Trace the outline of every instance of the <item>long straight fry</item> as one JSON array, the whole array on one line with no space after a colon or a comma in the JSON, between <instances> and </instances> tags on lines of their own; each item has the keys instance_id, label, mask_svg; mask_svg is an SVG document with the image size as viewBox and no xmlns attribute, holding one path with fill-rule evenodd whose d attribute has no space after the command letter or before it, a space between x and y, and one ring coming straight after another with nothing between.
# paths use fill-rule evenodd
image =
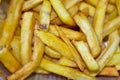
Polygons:
<instances>
[{"instance_id":1,"label":"long straight fry","mask_svg":"<svg viewBox=\"0 0 120 80\"><path fill-rule=\"evenodd\" d=\"M68 78L68 79L79 80L98 80L96 78L85 74L80 72L80 71L67 67L56 64L44 58L43 58L40 64L40 67L48 71L61 75Z\"/></svg>"},{"instance_id":2,"label":"long straight fry","mask_svg":"<svg viewBox=\"0 0 120 80\"><path fill-rule=\"evenodd\" d=\"M75 21L78 26L79 26L86 36L87 40L88 43L93 56L93 57L97 57L99 54L101 49L99 44L99 40L98 42L97 37L93 29L93 28L89 22L87 18L84 14L81 13L76 15L75 14L74 19Z\"/></svg>"},{"instance_id":3,"label":"long straight fry","mask_svg":"<svg viewBox=\"0 0 120 80\"><path fill-rule=\"evenodd\" d=\"M39 13L39 17L40 27L45 30L48 30L49 29L50 19L51 8L51 4L48 0L44 0Z\"/></svg>"},{"instance_id":4,"label":"long straight fry","mask_svg":"<svg viewBox=\"0 0 120 80\"><path fill-rule=\"evenodd\" d=\"M10 44L12 38L16 28L18 24L19 18L20 20L21 11L23 3L24 0L18 0L20 1L16 0L11 0L10 3L8 11L6 20L5 21L3 30L0 42L0 45L7 46Z\"/></svg>"},{"instance_id":5,"label":"long straight fry","mask_svg":"<svg viewBox=\"0 0 120 80\"><path fill-rule=\"evenodd\" d=\"M119 16L120 14L120 0L116 0L115 2L116 2L117 9L118 11Z\"/></svg>"},{"instance_id":6,"label":"long straight fry","mask_svg":"<svg viewBox=\"0 0 120 80\"><path fill-rule=\"evenodd\" d=\"M50 0L51 3L56 12L60 18L64 23L73 27L74 25L75 27L75 24L72 18L65 8L64 7L61 1L59 0Z\"/></svg>"},{"instance_id":7,"label":"long straight fry","mask_svg":"<svg viewBox=\"0 0 120 80\"><path fill-rule=\"evenodd\" d=\"M23 15L23 20L21 26L21 57L22 63L23 65L27 63L27 61L28 63L31 58L32 54L32 44L31 46L32 42L33 34L33 28L34 30L33 26L34 28L35 18L33 12L25 12Z\"/></svg>"},{"instance_id":8,"label":"long straight fry","mask_svg":"<svg viewBox=\"0 0 120 80\"><path fill-rule=\"evenodd\" d=\"M85 70L84 69L84 65L85 66L81 57L77 51L72 44L69 39L68 40L62 31L58 26L56 26L56 30L57 30L60 36L64 41L67 45L73 56L74 60L78 66L81 71Z\"/></svg>"},{"instance_id":9,"label":"long straight fry","mask_svg":"<svg viewBox=\"0 0 120 80\"><path fill-rule=\"evenodd\" d=\"M97 4L96 9L94 17L93 26L95 31L100 44L102 44L103 38L103 33L102 35L104 21L106 9L107 8L108 0L99 0L98 2L98 6Z\"/></svg>"}]
</instances>

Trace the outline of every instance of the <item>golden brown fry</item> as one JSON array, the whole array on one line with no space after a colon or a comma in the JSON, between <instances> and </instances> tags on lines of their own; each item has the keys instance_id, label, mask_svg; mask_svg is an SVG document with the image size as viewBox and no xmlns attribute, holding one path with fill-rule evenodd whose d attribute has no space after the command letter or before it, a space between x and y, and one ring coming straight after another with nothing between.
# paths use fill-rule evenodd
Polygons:
<instances>
[{"instance_id":1,"label":"golden brown fry","mask_svg":"<svg viewBox=\"0 0 120 80\"><path fill-rule=\"evenodd\" d=\"M32 47L31 43L32 45L33 31L34 27L35 19L33 12L26 12L23 14L23 18L21 26L21 56L22 64L24 65L28 62L30 61L32 54Z\"/></svg>"},{"instance_id":2,"label":"golden brown fry","mask_svg":"<svg viewBox=\"0 0 120 80\"><path fill-rule=\"evenodd\" d=\"M80 31L79 32L68 28L66 28L63 26L59 26L65 34L68 39L73 40L82 40L86 41L86 38L84 34ZM57 36L59 36L58 32L56 30L55 25L50 25L50 27L49 32Z\"/></svg>"},{"instance_id":3,"label":"golden brown fry","mask_svg":"<svg viewBox=\"0 0 120 80\"><path fill-rule=\"evenodd\" d=\"M108 4L106 10L106 12L110 14L111 13L114 11L115 7L113 4Z\"/></svg>"},{"instance_id":4,"label":"golden brown fry","mask_svg":"<svg viewBox=\"0 0 120 80\"><path fill-rule=\"evenodd\" d=\"M81 71L83 71L85 66L85 65L81 57L74 46L73 45L70 41L65 35L61 29L56 25L56 27L55 25L56 29L58 32L60 36L67 45L72 55L74 60L78 66Z\"/></svg>"},{"instance_id":5,"label":"golden brown fry","mask_svg":"<svg viewBox=\"0 0 120 80\"><path fill-rule=\"evenodd\" d=\"M63 22L64 23L68 25L70 25L70 27L76 26L75 25L75 24L72 18L65 8L64 7L64 6L60 0L50 0L51 3L54 9L60 18Z\"/></svg>"},{"instance_id":6,"label":"golden brown fry","mask_svg":"<svg viewBox=\"0 0 120 80\"><path fill-rule=\"evenodd\" d=\"M87 18L84 14L81 13L76 15L75 14L74 19L75 21L78 26L79 26L86 36L88 44L92 53L93 57L97 57L99 54L101 49L98 41L95 33L92 27Z\"/></svg>"},{"instance_id":7,"label":"golden brown fry","mask_svg":"<svg viewBox=\"0 0 120 80\"><path fill-rule=\"evenodd\" d=\"M40 39L36 37L35 39L34 48L32 59L31 61L26 64L20 69L13 74L9 76L8 75L8 80L15 80L20 79L18 80L23 80L27 77L33 72L34 72L34 71L38 66L39 65L44 53L44 45L40 40Z\"/></svg>"},{"instance_id":8,"label":"golden brown fry","mask_svg":"<svg viewBox=\"0 0 120 80\"><path fill-rule=\"evenodd\" d=\"M119 16L120 14L120 0L115 0L118 12Z\"/></svg>"},{"instance_id":9,"label":"golden brown fry","mask_svg":"<svg viewBox=\"0 0 120 80\"><path fill-rule=\"evenodd\" d=\"M66 44L60 39L54 35L48 32L40 31L36 31L36 34L43 42L45 44L49 47L57 51L62 55L69 59L72 59L73 61L73 57L71 53L71 52Z\"/></svg>"},{"instance_id":10,"label":"golden brown fry","mask_svg":"<svg viewBox=\"0 0 120 80\"><path fill-rule=\"evenodd\" d=\"M21 65L17 60L11 53L7 48L3 48L0 52L0 62L6 67L9 72L13 73L20 69L22 66Z\"/></svg>"},{"instance_id":11,"label":"golden brown fry","mask_svg":"<svg viewBox=\"0 0 120 80\"><path fill-rule=\"evenodd\" d=\"M18 24L19 18L20 20L21 10L23 3L24 0L18 0L20 1L16 0L11 0L10 3L8 11L6 20L5 21L3 30L0 42L0 45L7 46L8 48L8 44L9 45L14 33L16 28Z\"/></svg>"},{"instance_id":12,"label":"golden brown fry","mask_svg":"<svg viewBox=\"0 0 120 80\"><path fill-rule=\"evenodd\" d=\"M20 62L21 62L20 51L21 51L20 47L21 47L20 41L20 37L16 36L14 36L14 38L12 40L10 44L12 49L12 53L16 59Z\"/></svg>"},{"instance_id":13,"label":"golden brown fry","mask_svg":"<svg viewBox=\"0 0 120 80\"><path fill-rule=\"evenodd\" d=\"M29 1L25 1L23 7L23 9L21 10L26 11L36 6L42 2L44 0L27 0Z\"/></svg>"},{"instance_id":14,"label":"golden brown fry","mask_svg":"<svg viewBox=\"0 0 120 80\"><path fill-rule=\"evenodd\" d=\"M85 1L94 6L97 6L98 0L85 0Z\"/></svg>"},{"instance_id":15,"label":"golden brown fry","mask_svg":"<svg viewBox=\"0 0 120 80\"><path fill-rule=\"evenodd\" d=\"M59 59L58 64L65 66L72 67L77 67L77 66L75 62L64 57L63 57Z\"/></svg>"},{"instance_id":16,"label":"golden brown fry","mask_svg":"<svg viewBox=\"0 0 120 80\"><path fill-rule=\"evenodd\" d=\"M109 3L114 4L116 3L116 0L109 0Z\"/></svg>"},{"instance_id":17,"label":"golden brown fry","mask_svg":"<svg viewBox=\"0 0 120 80\"><path fill-rule=\"evenodd\" d=\"M47 46L46 45L45 50L46 55L47 55L53 58L57 58L57 59L61 58L61 54Z\"/></svg>"},{"instance_id":18,"label":"golden brown fry","mask_svg":"<svg viewBox=\"0 0 120 80\"><path fill-rule=\"evenodd\" d=\"M73 41L73 42L75 46L79 52L82 58L90 71L98 71L99 70L99 66L91 54L89 50L88 46L85 42L81 41Z\"/></svg>"},{"instance_id":19,"label":"golden brown fry","mask_svg":"<svg viewBox=\"0 0 120 80\"><path fill-rule=\"evenodd\" d=\"M102 35L104 21L106 9L108 2L108 0L99 0L98 2L98 6L97 4L96 9L93 22L93 26L95 31L100 44L101 46L103 39L103 33Z\"/></svg>"},{"instance_id":20,"label":"golden brown fry","mask_svg":"<svg viewBox=\"0 0 120 80\"><path fill-rule=\"evenodd\" d=\"M39 17L40 27L41 28L45 30L48 30L49 28L50 20L51 6L50 2L48 0L44 0L39 13Z\"/></svg>"},{"instance_id":21,"label":"golden brown fry","mask_svg":"<svg viewBox=\"0 0 120 80\"><path fill-rule=\"evenodd\" d=\"M44 58L43 58L40 64L40 67L46 70L54 73L57 74L61 75L68 78L68 79L79 80L83 79L84 80L98 80L96 78L85 74L79 71L72 68L67 67L60 65L54 63ZM52 67L51 68L51 66L52 66Z\"/></svg>"},{"instance_id":22,"label":"golden brown fry","mask_svg":"<svg viewBox=\"0 0 120 80\"><path fill-rule=\"evenodd\" d=\"M115 67L107 67L103 68L103 70L97 75L108 76L119 76L119 73Z\"/></svg>"},{"instance_id":23,"label":"golden brown fry","mask_svg":"<svg viewBox=\"0 0 120 80\"><path fill-rule=\"evenodd\" d=\"M112 32L118 29L119 27L120 29L120 16L119 16L114 19L110 21L109 20L106 24L105 22L103 32L103 37L104 37L108 35Z\"/></svg>"}]
</instances>

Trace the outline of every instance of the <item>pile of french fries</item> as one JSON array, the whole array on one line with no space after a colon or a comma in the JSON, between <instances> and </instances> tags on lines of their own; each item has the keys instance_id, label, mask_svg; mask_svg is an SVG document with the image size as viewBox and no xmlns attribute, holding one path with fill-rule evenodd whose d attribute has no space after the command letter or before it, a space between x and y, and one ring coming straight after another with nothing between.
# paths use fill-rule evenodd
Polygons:
<instances>
[{"instance_id":1,"label":"pile of french fries","mask_svg":"<svg viewBox=\"0 0 120 80\"><path fill-rule=\"evenodd\" d=\"M6 68L11 74L6 78L9 80L23 80L33 73L44 74L49 74L53 73L65 77L69 79L78 80L97 80L97 76L101 75L104 76L119 76L120 64L120 7L120 0L10 0L9 2L8 9L5 20L1 17L2 9L0 15L0 61Z\"/></svg>"}]
</instances>

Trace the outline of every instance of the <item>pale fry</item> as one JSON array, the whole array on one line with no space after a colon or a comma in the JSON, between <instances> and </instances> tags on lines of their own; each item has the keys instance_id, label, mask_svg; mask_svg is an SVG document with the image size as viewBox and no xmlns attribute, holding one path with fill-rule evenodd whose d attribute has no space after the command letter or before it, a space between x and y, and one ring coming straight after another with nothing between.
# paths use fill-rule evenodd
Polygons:
<instances>
[{"instance_id":1,"label":"pale fry","mask_svg":"<svg viewBox=\"0 0 120 80\"><path fill-rule=\"evenodd\" d=\"M116 18L112 20L107 22L107 23L104 24L103 33L103 37L104 37L108 35L112 32L116 30L120 27L120 16L116 17Z\"/></svg>"},{"instance_id":2,"label":"pale fry","mask_svg":"<svg viewBox=\"0 0 120 80\"><path fill-rule=\"evenodd\" d=\"M15 35L10 44L12 49L12 53L19 62L21 62L20 51L21 51L20 47L21 47L20 41L20 37L16 36Z\"/></svg>"},{"instance_id":3,"label":"pale fry","mask_svg":"<svg viewBox=\"0 0 120 80\"><path fill-rule=\"evenodd\" d=\"M77 31L67 28L66 28L63 26L59 26L65 34L68 39L73 40L82 40L86 41L86 37L85 36L81 31ZM59 35L55 27L55 25L50 25L50 27L49 32L57 36L59 36Z\"/></svg>"},{"instance_id":4,"label":"pale fry","mask_svg":"<svg viewBox=\"0 0 120 80\"><path fill-rule=\"evenodd\" d=\"M0 42L0 45L7 46L8 48L8 44L9 45L14 34L16 28L18 24L18 22L20 18L22 5L23 5L23 0L18 0L20 1L16 0L11 0L10 3L8 11L6 20L5 21L3 30Z\"/></svg>"},{"instance_id":5,"label":"pale fry","mask_svg":"<svg viewBox=\"0 0 120 80\"><path fill-rule=\"evenodd\" d=\"M99 66L95 60L92 56L86 43L82 41L73 41L73 42L75 46L79 52L82 58L90 71L98 71L99 70Z\"/></svg>"},{"instance_id":6,"label":"pale fry","mask_svg":"<svg viewBox=\"0 0 120 80\"><path fill-rule=\"evenodd\" d=\"M94 57L97 57L99 54L101 50L99 43L97 39L97 37L92 27L87 18L84 14L81 13L76 15L75 14L74 19L76 23L81 29L84 33L87 39L88 44L92 53L93 58Z\"/></svg>"},{"instance_id":7,"label":"pale fry","mask_svg":"<svg viewBox=\"0 0 120 80\"><path fill-rule=\"evenodd\" d=\"M58 62L58 64L65 66L72 67L78 67L75 62L64 57L61 57Z\"/></svg>"},{"instance_id":8,"label":"pale fry","mask_svg":"<svg viewBox=\"0 0 120 80\"><path fill-rule=\"evenodd\" d=\"M44 53L44 44L39 40L40 39L36 37L35 39L34 48L32 59L31 61L26 64L20 69L13 74L9 76L8 75L8 80L15 80L20 79L18 80L23 80L29 76L33 71L34 73L34 71L39 65Z\"/></svg>"},{"instance_id":9,"label":"pale fry","mask_svg":"<svg viewBox=\"0 0 120 80\"><path fill-rule=\"evenodd\" d=\"M97 4L96 9L93 22L93 26L95 31L100 44L101 45L103 41L103 33L102 35L104 21L106 9L108 2L108 0L99 0L98 2L98 6Z\"/></svg>"},{"instance_id":10,"label":"pale fry","mask_svg":"<svg viewBox=\"0 0 120 80\"><path fill-rule=\"evenodd\" d=\"M61 54L47 46L46 45L45 50L46 55L47 55L53 58L57 58L57 59L61 58Z\"/></svg>"},{"instance_id":11,"label":"pale fry","mask_svg":"<svg viewBox=\"0 0 120 80\"><path fill-rule=\"evenodd\" d=\"M22 64L25 65L28 61L29 63L30 58L31 60L32 52L32 45L33 31L34 27L35 19L33 12L26 12L23 14L23 18L21 26L21 56Z\"/></svg>"},{"instance_id":12,"label":"pale fry","mask_svg":"<svg viewBox=\"0 0 120 80\"><path fill-rule=\"evenodd\" d=\"M65 35L61 29L56 25L56 29L58 32L60 36L67 45L72 55L74 60L81 71L83 71L85 66L85 65L81 57L74 46L73 45L70 41L71 40L67 39Z\"/></svg>"},{"instance_id":13,"label":"pale fry","mask_svg":"<svg viewBox=\"0 0 120 80\"><path fill-rule=\"evenodd\" d=\"M50 33L42 31L36 31L36 34L43 42L45 44L49 47L57 51L62 55L69 59L73 60L73 56L72 56L71 52L66 44L60 39L54 35Z\"/></svg>"},{"instance_id":14,"label":"pale fry","mask_svg":"<svg viewBox=\"0 0 120 80\"><path fill-rule=\"evenodd\" d=\"M23 9L21 10L26 11L36 6L42 2L44 0L27 0L29 1L25 1L23 7Z\"/></svg>"},{"instance_id":15,"label":"pale fry","mask_svg":"<svg viewBox=\"0 0 120 80\"><path fill-rule=\"evenodd\" d=\"M98 80L96 78L85 74L80 72L81 71L76 70L72 68L67 67L56 64L44 58L43 58L40 64L40 67L48 71L61 75L68 78L68 79L81 80L79 79L88 80ZM51 68L51 66L52 66L52 67Z\"/></svg>"},{"instance_id":16,"label":"pale fry","mask_svg":"<svg viewBox=\"0 0 120 80\"><path fill-rule=\"evenodd\" d=\"M61 1L59 0L50 0L51 3L54 9L60 18L65 24L70 25L70 27L76 26L75 25L75 24L72 18L65 8L64 7Z\"/></svg>"},{"instance_id":17,"label":"pale fry","mask_svg":"<svg viewBox=\"0 0 120 80\"><path fill-rule=\"evenodd\" d=\"M45 30L48 30L49 29L50 19L51 8L51 4L48 0L44 0L39 13L39 17L40 27L41 28Z\"/></svg>"},{"instance_id":18,"label":"pale fry","mask_svg":"<svg viewBox=\"0 0 120 80\"><path fill-rule=\"evenodd\" d=\"M20 69L22 66L12 54L7 48L3 48L0 52L0 60L3 65L7 68L9 72L13 73Z\"/></svg>"}]
</instances>

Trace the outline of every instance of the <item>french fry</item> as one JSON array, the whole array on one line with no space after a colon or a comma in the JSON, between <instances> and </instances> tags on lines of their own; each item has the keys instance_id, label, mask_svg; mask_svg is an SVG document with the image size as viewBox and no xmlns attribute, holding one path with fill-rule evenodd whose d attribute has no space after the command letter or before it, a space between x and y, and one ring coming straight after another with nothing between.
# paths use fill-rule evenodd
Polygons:
<instances>
[{"instance_id":1,"label":"french fry","mask_svg":"<svg viewBox=\"0 0 120 80\"><path fill-rule=\"evenodd\" d=\"M113 4L108 4L107 7L106 12L110 14L110 13L114 11L115 7Z\"/></svg>"},{"instance_id":2,"label":"french fry","mask_svg":"<svg viewBox=\"0 0 120 80\"><path fill-rule=\"evenodd\" d=\"M24 65L28 62L30 61L32 54L32 44L31 46L32 42L33 34L33 29L35 21L35 18L33 12L26 12L23 14L23 18L21 26L21 55L20 53L22 62L23 66Z\"/></svg>"},{"instance_id":3,"label":"french fry","mask_svg":"<svg viewBox=\"0 0 120 80\"><path fill-rule=\"evenodd\" d=\"M99 74L99 75L106 76L119 76L119 73L115 67L105 67Z\"/></svg>"},{"instance_id":4,"label":"french fry","mask_svg":"<svg viewBox=\"0 0 120 80\"><path fill-rule=\"evenodd\" d=\"M61 58L61 54L47 46L46 45L45 50L46 55L47 55L53 58L57 58L57 59Z\"/></svg>"},{"instance_id":5,"label":"french fry","mask_svg":"<svg viewBox=\"0 0 120 80\"><path fill-rule=\"evenodd\" d=\"M107 36L108 35L112 32L116 30L120 27L120 16L119 16L114 19L110 21L108 21L105 25L104 23L103 33L103 37Z\"/></svg>"},{"instance_id":6,"label":"french fry","mask_svg":"<svg viewBox=\"0 0 120 80\"><path fill-rule=\"evenodd\" d=\"M95 60L92 56L86 43L82 41L73 41L73 42L75 46L79 52L82 58L90 71L98 71L99 70L99 66Z\"/></svg>"},{"instance_id":7,"label":"french fry","mask_svg":"<svg viewBox=\"0 0 120 80\"><path fill-rule=\"evenodd\" d=\"M88 15L93 16L94 16L95 12L95 8L91 5L87 3L83 2L81 2L80 5L79 10L82 11L84 9L88 9Z\"/></svg>"},{"instance_id":8,"label":"french fry","mask_svg":"<svg viewBox=\"0 0 120 80\"><path fill-rule=\"evenodd\" d=\"M21 65L17 60L11 53L7 48L3 48L0 52L0 62L6 67L9 72L13 73L20 69L22 66Z\"/></svg>"},{"instance_id":9,"label":"french fry","mask_svg":"<svg viewBox=\"0 0 120 80\"><path fill-rule=\"evenodd\" d=\"M113 55L113 56L109 62L108 62L107 66L114 66L120 64L120 52L115 52Z\"/></svg>"},{"instance_id":10,"label":"french fry","mask_svg":"<svg viewBox=\"0 0 120 80\"><path fill-rule=\"evenodd\" d=\"M103 39L103 33L102 35L104 21L106 9L108 2L108 0L99 0L98 2L98 6L97 4L96 9L93 22L93 26L95 31L100 44L101 46Z\"/></svg>"},{"instance_id":11,"label":"french fry","mask_svg":"<svg viewBox=\"0 0 120 80\"><path fill-rule=\"evenodd\" d=\"M94 6L97 6L98 0L85 0L85 1Z\"/></svg>"},{"instance_id":12,"label":"french fry","mask_svg":"<svg viewBox=\"0 0 120 80\"><path fill-rule=\"evenodd\" d=\"M56 25L56 29L58 32L60 36L67 45L72 55L74 60L81 71L83 71L85 66L85 65L81 57L74 46L73 45L70 41L68 38L67 40L67 38L61 29Z\"/></svg>"},{"instance_id":13,"label":"french fry","mask_svg":"<svg viewBox=\"0 0 120 80\"><path fill-rule=\"evenodd\" d=\"M24 2L23 9L21 10L26 11L36 6L42 2L44 0L28 0Z\"/></svg>"},{"instance_id":14,"label":"french fry","mask_svg":"<svg viewBox=\"0 0 120 80\"><path fill-rule=\"evenodd\" d=\"M109 3L114 4L116 3L116 0L109 0Z\"/></svg>"},{"instance_id":15,"label":"french fry","mask_svg":"<svg viewBox=\"0 0 120 80\"><path fill-rule=\"evenodd\" d=\"M20 41L20 37L16 36L15 35L10 44L12 49L12 53L17 60L21 63L20 51L21 51L20 47L21 47Z\"/></svg>"},{"instance_id":16,"label":"french fry","mask_svg":"<svg viewBox=\"0 0 120 80\"><path fill-rule=\"evenodd\" d=\"M75 14L74 19L76 23L81 29L84 33L86 37L88 44L92 53L93 58L94 57L97 57L99 54L101 49L99 43L97 39L97 37L92 27L87 18L84 14L81 13L76 15Z\"/></svg>"},{"instance_id":17,"label":"french fry","mask_svg":"<svg viewBox=\"0 0 120 80\"><path fill-rule=\"evenodd\" d=\"M105 52L103 56L97 61L100 67L100 71L104 68L105 64L106 66L107 64L111 59L113 55L119 44L119 39L120 41L119 37L118 32L117 30L113 32L109 35L109 39L110 43L107 47L106 51L103 52Z\"/></svg>"},{"instance_id":18,"label":"french fry","mask_svg":"<svg viewBox=\"0 0 120 80\"><path fill-rule=\"evenodd\" d=\"M66 44L60 39L54 35L50 33L42 31L36 31L36 34L43 42L45 44L49 47L57 51L62 55L69 59L73 60L73 56L72 56L71 52Z\"/></svg>"},{"instance_id":19,"label":"french fry","mask_svg":"<svg viewBox=\"0 0 120 80\"><path fill-rule=\"evenodd\" d=\"M72 67L77 67L76 63L75 62L64 57L61 57L58 62L58 64L65 66Z\"/></svg>"},{"instance_id":20,"label":"french fry","mask_svg":"<svg viewBox=\"0 0 120 80\"><path fill-rule=\"evenodd\" d=\"M80 31L79 32L77 31L71 30L73 29L66 28L63 26L59 26L65 34L68 39L73 40L82 40L86 41L86 38L84 34ZM49 32L57 36L59 36L58 32L56 30L55 25L50 25L50 27Z\"/></svg>"},{"instance_id":21,"label":"french fry","mask_svg":"<svg viewBox=\"0 0 120 80\"><path fill-rule=\"evenodd\" d=\"M39 67L37 68L36 68L34 72L40 74L49 74L51 73Z\"/></svg>"},{"instance_id":22,"label":"french fry","mask_svg":"<svg viewBox=\"0 0 120 80\"><path fill-rule=\"evenodd\" d=\"M31 9L36 12L40 12L40 11L42 4L40 4L35 7Z\"/></svg>"},{"instance_id":23,"label":"french fry","mask_svg":"<svg viewBox=\"0 0 120 80\"><path fill-rule=\"evenodd\" d=\"M20 1L16 0L11 0L10 3L8 11L6 20L5 21L3 30L2 35L0 41L0 45L7 46L10 44L12 38L16 28L18 24L18 22L20 18L22 5L23 5L23 0L18 0Z\"/></svg>"},{"instance_id":24,"label":"french fry","mask_svg":"<svg viewBox=\"0 0 120 80\"><path fill-rule=\"evenodd\" d=\"M68 79L79 80L81 79L86 80L98 80L96 78L85 74L80 72L81 71L76 70L72 68L67 67L60 65L54 63L44 58L43 58L40 64L40 67L46 70L54 73L57 74L61 75L68 78ZM51 68L51 66L52 66L52 67Z\"/></svg>"},{"instance_id":25,"label":"french fry","mask_svg":"<svg viewBox=\"0 0 120 80\"><path fill-rule=\"evenodd\" d=\"M34 72L34 71L39 65L41 60L44 53L44 45L40 40L40 39L36 37L35 39L34 48L32 59L31 61L26 64L20 69L13 74L9 76L8 75L8 80L15 80L20 79L18 80L23 80L27 77L33 72Z\"/></svg>"},{"instance_id":26,"label":"french fry","mask_svg":"<svg viewBox=\"0 0 120 80\"><path fill-rule=\"evenodd\" d=\"M20 36L21 32L21 28L22 27L18 26L15 31L14 36Z\"/></svg>"},{"instance_id":27,"label":"french fry","mask_svg":"<svg viewBox=\"0 0 120 80\"><path fill-rule=\"evenodd\" d=\"M52 21L53 20L57 17L58 17L54 9L52 9L51 12L50 20Z\"/></svg>"},{"instance_id":28,"label":"french fry","mask_svg":"<svg viewBox=\"0 0 120 80\"><path fill-rule=\"evenodd\" d=\"M72 1L66 0L61 0L61 1L66 9L68 9L75 5L75 4L80 2L81 1L83 0L70 0Z\"/></svg>"},{"instance_id":29,"label":"french fry","mask_svg":"<svg viewBox=\"0 0 120 80\"><path fill-rule=\"evenodd\" d=\"M75 24L72 18L65 8L64 7L64 6L60 0L50 0L51 3L54 9L58 15L59 17L62 21L64 23L68 25L70 25L70 27L76 26L75 25Z\"/></svg>"},{"instance_id":30,"label":"french fry","mask_svg":"<svg viewBox=\"0 0 120 80\"><path fill-rule=\"evenodd\" d=\"M64 23L59 19L61 18L57 17L50 22L52 24L62 25Z\"/></svg>"},{"instance_id":31,"label":"french fry","mask_svg":"<svg viewBox=\"0 0 120 80\"><path fill-rule=\"evenodd\" d=\"M41 28L45 30L48 30L49 28L50 20L51 6L50 2L48 0L44 0L39 13L39 17L40 27Z\"/></svg>"},{"instance_id":32,"label":"french fry","mask_svg":"<svg viewBox=\"0 0 120 80\"><path fill-rule=\"evenodd\" d=\"M115 0L118 12L119 16L120 14L120 1L119 0Z\"/></svg>"}]
</instances>

